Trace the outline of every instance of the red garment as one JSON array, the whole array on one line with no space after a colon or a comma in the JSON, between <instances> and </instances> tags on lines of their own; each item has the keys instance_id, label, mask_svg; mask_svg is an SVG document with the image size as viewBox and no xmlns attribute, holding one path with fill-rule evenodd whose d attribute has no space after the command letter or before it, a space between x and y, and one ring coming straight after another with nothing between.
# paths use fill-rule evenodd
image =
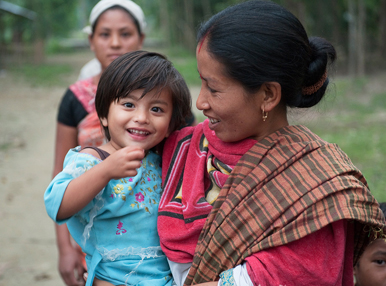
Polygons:
<instances>
[{"instance_id":1,"label":"red garment","mask_svg":"<svg viewBox=\"0 0 386 286\"><path fill-rule=\"evenodd\" d=\"M168 168L162 168L163 183L167 177L170 183L165 189L159 205L158 229L161 240L161 247L168 258L174 262L185 263L192 261L199 236L208 214L212 211L212 206L231 171L240 159L257 141L248 138L238 143L225 143L217 138L206 122L195 127L188 127L174 133L168 138L163 150L163 166L168 166L173 162L175 173L167 173ZM178 143L178 150L190 150L187 152L181 152L174 158L173 153ZM187 161L191 163L181 168ZM179 186L182 180L183 173L183 186ZM187 190L182 191L185 185ZM205 134L205 140L201 134ZM180 140L185 137L186 141ZM173 191L179 189L178 193Z\"/></svg>"},{"instance_id":2,"label":"red garment","mask_svg":"<svg viewBox=\"0 0 386 286\"><path fill-rule=\"evenodd\" d=\"M272 248L258 252L247 258L246 258L248 273L254 285L268 286L275 285L297 286L298 285L313 285L324 286L342 285L353 286L353 264L352 266L354 243L352 225L345 220L340 220L329 225L301 239L288 244Z\"/></svg>"},{"instance_id":3,"label":"red garment","mask_svg":"<svg viewBox=\"0 0 386 286\"><path fill-rule=\"evenodd\" d=\"M104 143L105 137L102 132L100 122L95 109L95 98L97 87L93 82L93 78L89 78L89 79L78 81L74 84L69 87L69 88L73 93L88 113L88 115L81 121L77 127L78 129L78 143L82 148L91 146L94 147L100 146Z\"/></svg>"},{"instance_id":4,"label":"red garment","mask_svg":"<svg viewBox=\"0 0 386 286\"><path fill-rule=\"evenodd\" d=\"M289 284L296 280L298 286L307 281L306 285L320 285L328 274L336 277L325 282L325 286L352 282L353 261L366 244L368 239L384 221L377 203L369 191L365 180L360 172L336 145L327 143L302 126L288 126L259 141L248 149L248 145L257 141L252 140L233 143L222 143L208 127L206 121L195 128L187 128L171 135L165 144L163 156L163 184L164 190L159 207L158 229L162 248L168 258L177 263L193 262L184 285L189 285L218 280L221 272L247 261L250 265L251 276L257 285L283 285L280 280L285 279ZM352 226L356 229L354 238L352 230L348 236L345 227L336 227L334 222L353 221ZM363 231L366 224L370 233ZM225 184L221 184L231 171ZM269 279L264 282L257 279ZM305 267L311 270L303 271ZM264 255L269 255L267 260Z\"/></svg>"}]
</instances>

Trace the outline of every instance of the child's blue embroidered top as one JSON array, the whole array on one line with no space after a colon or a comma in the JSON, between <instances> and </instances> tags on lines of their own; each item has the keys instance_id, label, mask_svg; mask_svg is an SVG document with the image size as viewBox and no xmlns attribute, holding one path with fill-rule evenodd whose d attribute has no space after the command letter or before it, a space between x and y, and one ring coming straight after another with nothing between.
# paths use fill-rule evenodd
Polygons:
<instances>
[{"instance_id":1,"label":"child's blue embroidered top","mask_svg":"<svg viewBox=\"0 0 386 286\"><path fill-rule=\"evenodd\" d=\"M89 154L79 153L80 146L69 151L64 162L64 169L52 181L46 191L44 197L46 209L50 217L59 224L66 223L72 236L86 254L86 260L89 276L86 285L92 285L94 276L101 280L107 281L115 285L172 285L172 279L166 257L161 250L157 230L157 220L158 206L161 194L161 177L160 156L150 151L142 161L141 167L137 170L138 174L134 177L111 180L105 188L83 209L69 219L58 221L56 217L65 191L70 181L79 176L102 161Z\"/></svg>"}]
</instances>

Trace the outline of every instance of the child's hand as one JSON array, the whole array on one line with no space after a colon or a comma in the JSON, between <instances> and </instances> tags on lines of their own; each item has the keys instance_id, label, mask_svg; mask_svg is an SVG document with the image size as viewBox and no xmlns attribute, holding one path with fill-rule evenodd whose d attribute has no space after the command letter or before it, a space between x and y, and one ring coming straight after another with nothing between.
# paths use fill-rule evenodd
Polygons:
<instances>
[{"instance_id":1,"label":"child's hand","mask_svg":"<svg viewBox=\"0 0 386 286\"><path fill-rule=\"evenodd\" d=\"M141 161L145 156L144 150L137 147L125 147L115 152L103 161L106 164L108 175L111 179L118 179L128 177L134 177L137 173L136 169L141 166Z\"/></svg>"}]
</instances>

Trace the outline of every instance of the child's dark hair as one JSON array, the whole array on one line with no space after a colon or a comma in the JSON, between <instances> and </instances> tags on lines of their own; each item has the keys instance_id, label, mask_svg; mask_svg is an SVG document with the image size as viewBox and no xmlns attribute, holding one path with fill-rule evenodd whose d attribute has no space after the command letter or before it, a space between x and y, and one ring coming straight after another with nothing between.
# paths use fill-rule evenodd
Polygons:
<instances>
[{"instance_id":1,"label":"child's dark hair","mask_svg":"<svg viewBox=\"0 0 386 286\"><path fill-rule=\"evenodd\" d=\"M382 202L381 204L380 202L380 208L382 211L385 217L386 217L386 202Z\"/></svg>"},{"instance_id":2,"label":"child's dark hair","mask_svg":"<svg viewBox=\"0 0 386 286\"><path fill-rule=\"evenodd\" d=\"M140 89L144 89L141 99L149 92L155 89L159 93L166 88L172 95L173 110L170 124L169 131L172 132L186 125L185 118L191 114L191 99L189 90L182 76L173 66L171 62L167 60L165 56L154 52L140 51L134 51L123 55L113 61L102 74L101 78L98 85L95 101L96 110L99 118L107 118L111 103L125 97L133 91ZM106 138L110 140L110 135L107 127L103 127Z\"/></svg>"}]
</instances>

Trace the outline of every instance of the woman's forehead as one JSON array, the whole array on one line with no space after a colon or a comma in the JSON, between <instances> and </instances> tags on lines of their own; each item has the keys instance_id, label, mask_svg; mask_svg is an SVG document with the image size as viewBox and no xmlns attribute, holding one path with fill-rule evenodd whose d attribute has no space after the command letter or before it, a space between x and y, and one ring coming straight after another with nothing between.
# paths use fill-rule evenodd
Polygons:
<instances>
[{"instance_id":1,"label":"woman's forehead","mask_svg":"<svg viewBox=\"0 0 386 286\"><path fill-rule=\"evenodd\" d=\"M122 28L136 28L134 20L130 14L126 11L122 9L118 8L114 9L109 9L103 12L98 18L96 22L95 29L100 28L108 28L112 26L112 25L116 26L117 25Z\"/></svg>"}]
</instances>

